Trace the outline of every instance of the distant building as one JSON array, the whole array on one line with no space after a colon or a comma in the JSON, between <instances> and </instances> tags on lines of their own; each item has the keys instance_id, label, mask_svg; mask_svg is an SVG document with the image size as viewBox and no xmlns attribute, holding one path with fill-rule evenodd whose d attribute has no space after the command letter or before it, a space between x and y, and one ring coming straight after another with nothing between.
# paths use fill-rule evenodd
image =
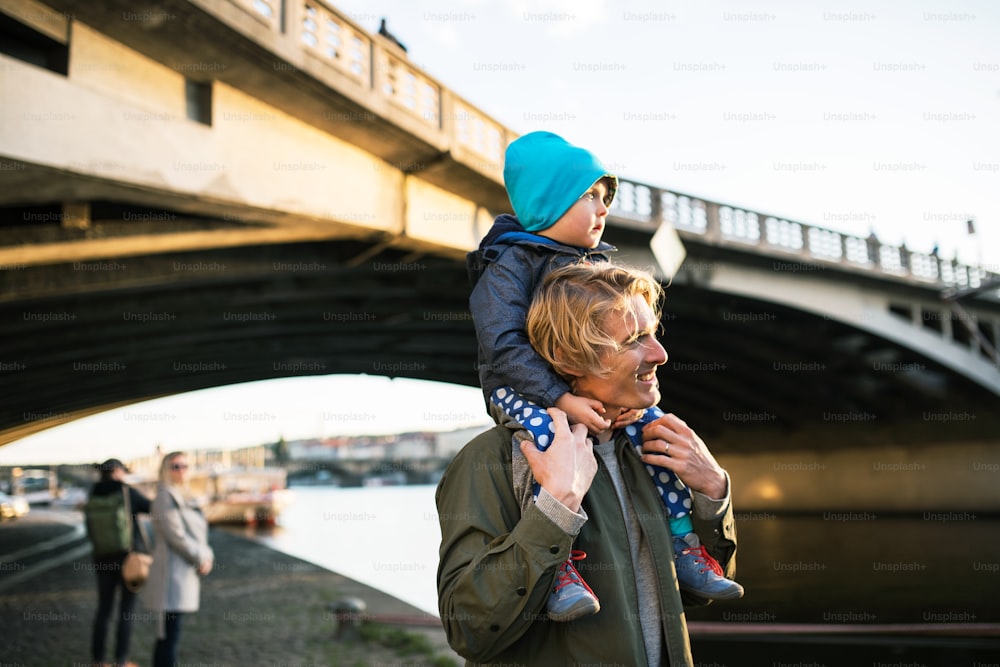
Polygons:
<instances>
[{"instance_id":1,"label":"distant building","mask_svg":"<svg viewBox=\"0 0 1000 667\"><path fill-rule=\"evenodd\" d=\"M438 433L437 450L439 456L447 458L452 458L462 447L476 436L492 427L492 424L488 424L460 429L454 431Z\"/></svg>"},{"instance_id":2,"label":"distant building","mask_svg":"<svg viewBox=\"0 0 1000 667\"><path fill-rule=\"evenodd\" d=\"M349 460L452 458L466 442L489 427L484 425L447 432L418 432L377 436L345 436L323 439L315 438L292 441L288 443L289 459L293 461L326 461Z\"/></svg>"}]
</instances>

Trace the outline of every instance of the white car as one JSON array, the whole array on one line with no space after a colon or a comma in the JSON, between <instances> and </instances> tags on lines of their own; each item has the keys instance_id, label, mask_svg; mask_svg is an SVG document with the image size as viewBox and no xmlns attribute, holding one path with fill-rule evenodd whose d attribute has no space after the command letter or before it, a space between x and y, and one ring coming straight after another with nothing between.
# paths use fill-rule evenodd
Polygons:
<instances>
[{"instance_id":1,"label":"white car","mask_svg":"<svg viewBox=\"0 0 1000 667\"><path fill-rule=\"evenodd\" d=\"M4 493L0 493L0 518L4 519L20 517L28 513L30 508L27 500L22 496L14 496Z\"/></svg>"}]
</instances>

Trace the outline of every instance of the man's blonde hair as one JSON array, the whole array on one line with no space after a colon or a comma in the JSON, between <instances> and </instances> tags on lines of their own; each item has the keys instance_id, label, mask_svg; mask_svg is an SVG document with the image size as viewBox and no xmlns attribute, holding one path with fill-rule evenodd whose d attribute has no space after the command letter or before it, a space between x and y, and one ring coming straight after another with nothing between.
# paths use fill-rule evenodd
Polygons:
<instances>
[{"instance_id":1,"label":"man's blonde hair","mask_svg":"<svg viewBox=\"0 0 1000 667\"><path fill-rule=\"evenodd\" d=\"M620 343L607 333L608 317L615 316L629 322L637 321L633 297L640 296L658 317L662 288L653 275L638 269L604 262L574 264L557 269L548 274L536 292L527 315L526 330L533 348L564 378L581 373L603 376L610 372L604 363L605 355L621 350Z\"/></svg>"}]
</instances>

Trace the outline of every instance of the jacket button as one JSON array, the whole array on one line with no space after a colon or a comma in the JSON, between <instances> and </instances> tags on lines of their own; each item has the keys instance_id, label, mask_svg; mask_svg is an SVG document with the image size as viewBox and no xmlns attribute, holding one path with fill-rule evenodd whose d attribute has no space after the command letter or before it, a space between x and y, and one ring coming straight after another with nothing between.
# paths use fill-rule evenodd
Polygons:
<instances>
[{"instance_id":1,"label":"jacket button","mask_svg":"<svg viewBox=\"0 0 1000 667\"><path fill-rule=\"evenodd\" d=\"M550 553L555 554L559 553L559 549L558 545L551 545L549 549Z\"/></svg>"},{"instance_id":2,"label":"jacket button","mask_svg":"<svg viewBox=\"0 0 1000 667\"><path fill-rule=\"evenodd\" d=\"M495 632L498 631L500 626L497 624L493 624L490 626L490 630Z\"/></svg>"},{"instance_id":3,"label":"jacket button","mask_svg":"<svg viewBox=\"0 0 1000 667\"><path fill-rule=\"evenodd\" d=\"M519 596L523 596L526 595L526 588L522 586L517 588L516 592Z\"/></svg>"}]
</instances>

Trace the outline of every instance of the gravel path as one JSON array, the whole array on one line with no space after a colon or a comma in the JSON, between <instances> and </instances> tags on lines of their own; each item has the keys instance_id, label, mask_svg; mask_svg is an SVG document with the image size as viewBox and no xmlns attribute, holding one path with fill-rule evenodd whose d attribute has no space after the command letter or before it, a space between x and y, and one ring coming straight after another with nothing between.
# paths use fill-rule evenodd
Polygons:
<instances>
[{"instance_id":1,"label":"gravel path","mask_svg":"<svg viewBox=\"0 0 1000 667\"><path fill-rule=\"evenodd\" d=\"M460 665L464 662L448 648L437 619L404 602L345 577L221 530L212 530L210 540L217 558L214 572L203 582L200 611L183 620L180 661L186 667L300 667L326 665L400 667ZM96 604L96 590L86 540L74 526L74 513L40 511L0 525L0 560L0 654L5 667L81 666L88 664L90 627ZM335 638L336 621L329 605L345 597L358 597L366 603L368 612L385 630L399 629L392 638L422 650L410 654L369 640ZM141 666L149 665L156 621L137 603L131 658Z\"/></svg>"}]
</instances>

